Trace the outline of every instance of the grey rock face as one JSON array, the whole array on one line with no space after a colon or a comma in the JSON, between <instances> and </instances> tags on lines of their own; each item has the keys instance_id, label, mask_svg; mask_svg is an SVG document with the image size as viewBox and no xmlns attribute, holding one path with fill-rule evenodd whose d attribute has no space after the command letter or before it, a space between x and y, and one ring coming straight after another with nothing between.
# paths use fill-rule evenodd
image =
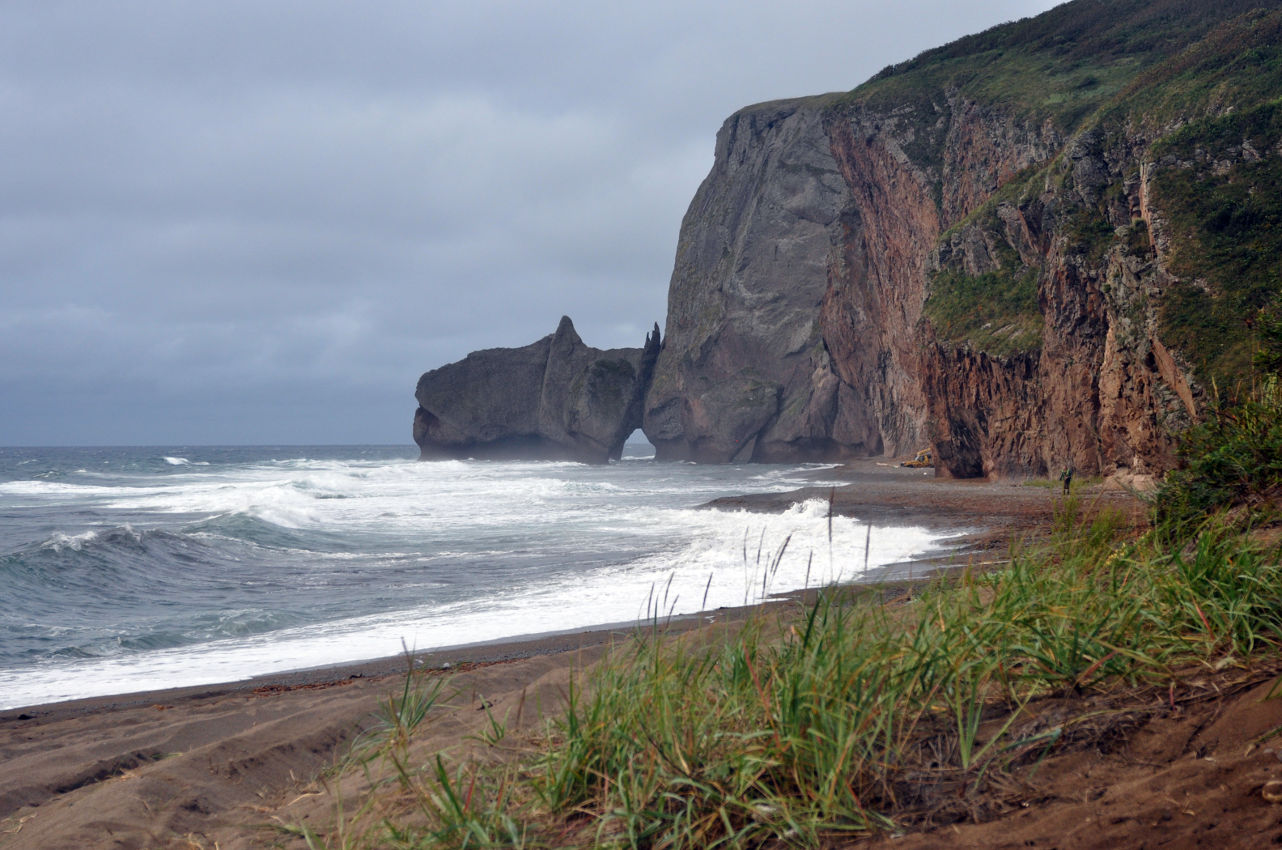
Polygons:
<instances>
[{"instance_id":1,"label":"grey rock face","mask_svg":"<svg viewBox=\"0 0 1282 850\"><path fill-rule=\"evenodd\" d=\"M1115 369L1110 364L1140 362L1115 331L1117 314L1097 315L1099 269L1077 276L1055 246L1064 241L1055 198L1033 206L997 205L989 229L963 224L1011 176L1052 161L1065 142L1053 127L942 92L927 116L920 105L886 109L826 96L762 104L735 113L718 133L715 162L683 221L669 293L666 338L646 404L644 428L660 459L710 462L837 461L860 456L905 455L932 443L947 475L1043 474L1050 460L1068 458L1082 471L1158 465L1168 448L1150 435L1172 406L1161 402L1159 385L1183 386L1174 367ZM1011 359L953 355L933 344L933 330L923 316L932 273L953 255L974 276L1002 265L994 258L1009 255L1039 272L1041 308L1047 329L1038 353ZM1103 157L1101 135L1085 133L1067 151L1078 204L1094 204L1120 175Z\"/></svg>"},{"instance_id":2,"label":"grey rock face","mask_svg":"<svg viewBox=\"0 0 1282 850\"><path fill-rule=\"evenodd\" d=\"M763 104L734 114L718 133L714 167L698 191L683 221L669 294L666 340L646 404L645 431L661 459L712 462L819 458L848 453L833 438L833 423L843 417L848 394L841 393L821 336L818 317L828 284L829 257L840 243L848 192L833 156L814 99Z\"/></svg>"},{"instance_id":3,"label":"grey rock face","mask_svg":"<svg viewBox=\"0 0 1282 850\"><path fill-rule=\"evenodd\" d=\"M419 404L412 433L424 459L476 457L573 460L598 464L619 458L625 439L641 425L643 400L659 349L659 330L657 324L642 348L601 350L585 346L568 317L563 317L555 333L525 347L486 350L472 353L462 360L425 373L419 380L415 394Z\"/></svg>"}]
</instances>

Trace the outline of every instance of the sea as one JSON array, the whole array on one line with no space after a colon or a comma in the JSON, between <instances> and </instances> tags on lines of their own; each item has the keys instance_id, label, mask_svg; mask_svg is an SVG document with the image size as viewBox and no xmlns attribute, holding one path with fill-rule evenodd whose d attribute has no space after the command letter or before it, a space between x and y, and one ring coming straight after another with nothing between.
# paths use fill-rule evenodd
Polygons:
<instances>
[{"instance_id":1,"label":"sea","mask_svg":"<svg viewBox=\"0 0 1282 850\"><path fill-rule=\"evenodd\" d=\"M815 483L818 465L704 465L656 462L649 444L628 443L622 460L605 465L470 460L419 462L414 446L0 448L0 710L156 689L236 681L260 675L457 647L517 637L655 620L759 602L790 590L849 582L950 545L938 532L911 526L870 525L855 517L831 517L826 499L803 500L772 514L702 507L717 497L754 493L784 493Z\"/></svg>"}]
</instances>

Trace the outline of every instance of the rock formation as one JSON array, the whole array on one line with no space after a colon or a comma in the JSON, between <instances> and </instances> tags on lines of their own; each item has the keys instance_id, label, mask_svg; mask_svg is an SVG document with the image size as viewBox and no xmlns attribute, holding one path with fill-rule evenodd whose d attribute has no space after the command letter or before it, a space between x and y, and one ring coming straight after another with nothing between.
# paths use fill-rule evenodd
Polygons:
<instances>
[{"instance_id":1,"label":"rock formation","mask_svg":"<svg viewBox=\"0 0 1282 850\"><path fill-rule=\"evenodd\" d=\"M647 402L644 428L659 458L709 462L814 459L881 453L881 434L851 385L839 379L819 322L834 251L850 227L849 192L836 163L824 127L822 101L776 102L744 110L729 119L719 132L713 169L698 191L683 221L669 295L666 340Z\"/></svg>"},{"instance_id":2,"label":"rock formation","mask_svg":"<svg viewBox=\"0 0 1282 850\"><path fill-rule=\"evenodd\" d=\"M1041 15L990 29L891 67L851 92L761 104L733 114L717 135L714 165L682 221L661 351L657 330L644 351L598 353L583 346L566 320L556 335L523 349L480 352L420 380L415 435L425 454L530 454L605 460L639 423L662 459L714 462L837 460L934 448L940 474L959 476L1045 475L1070 466L1082 474L1149 473L1171 465L1177 433L1198 416L1210 383L1227 386L1249 374L1254 328L1282 309L1282 105L1282 0L1074 0Z\"/></svg>"},{"instance_id":3,"label":"rock formation","mask_svg":"<svg viewBox=\"0 0 1282 850\"><path fill-rule=\"evenodd\" d=\"M1243 359L1234 303L1246 321L1276 300L1278 281L1266 278L1245 297L1234 289L1248 261L1194 262L1208 230L1189 208L1203 199L1180 188L1194 178L1226 196L1224 217L1254 230L1242 237L1269 246L1267 201L1233 219L1242 203L1278 195L1282 119L1261 115L1280 83L1279 12L1248 12L1259 0L1230 0L1212 7L1187 0L1111 3L1077 0L1043 15L981 33L892 68L850 93L754 105L729 118L717 136L715 163L684 218L670 290L665 342L646 404L644 427L660 458L717 461L833 460L935 447L942 475L1042 475L1068 465L1085 474L1159 470L1171 462L1175 434L1197 414L1200 383ZM1198 329L1210 314L1221 315L1221 334ZM1209 342L1226 349L1217 359L1200 354Z\"/></svg>"},{"instance_id":4,"label":"rock formation","mask_svg":"<svg viewBox=\"0 0 1282 850\"><path fill-rule=\"evenodd\" d=\"M641 425L643 400L660 344L657 324L642 348L600 350L585 346L568 317L563 317L555 333L525 347L477 351L459 361L425 373L417 384L413 435L424 459L475 457L572 460L599 464L619 457L626 438Z\"/></svg>"}]
</instances>

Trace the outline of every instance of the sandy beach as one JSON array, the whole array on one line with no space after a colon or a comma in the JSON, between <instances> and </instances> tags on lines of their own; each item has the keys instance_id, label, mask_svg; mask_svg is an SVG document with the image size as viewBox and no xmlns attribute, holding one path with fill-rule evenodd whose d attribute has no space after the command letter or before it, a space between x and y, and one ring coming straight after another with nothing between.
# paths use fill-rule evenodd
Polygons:
<instances>
[{"instance_id":1,"label":"sandy beach","mask_svg":"<svg viewBox=\"0 0 1282 850\"><path fill-rule=\"evenodd\" d=\"M295 804L312 792L314 777L341 757L357 734L377 724L378 707L403 683L408 659L385 659L342 670L317 670L226 685L86 700L5 712L0 720L0 848L125 847L263 847L285 837L271 826L305 816L307 810ZM571 669L598 659L617 634L611 630L439 654L417 660L451 676L456 688L502 703L548 676L563 682ZM441 744L453 743L481 718L468 705L455 712L463 721Z\"/></svg>"},{"instance_id":2,"label":"sandy beach","mask_svg":"<svg viewBox=\"0 0 1282 850\"><path fill-rule=\"evenodd\" d=\"M335 818L333 789L317 778L342 758L359 734L378 725L378 707L403 684L409 660L393 658L222 685L87 700L0 712L0 848L238 848L307 846L287 825L327 830ZM1247 746L1258 735L1282 723L1282 700L1263 700L1278 670L1197 673L1176 690L1097 697L1099 710L1119 719L1095 743L1050 760L993 799L958 802L975 810L945 827L892 840L895 847L1043 847L1191 846L1192 835L1224 847L1261 845L1261 835L1282 839L1282 808L1262 799L1265 782L1282 776L1282 745ZM629 633L627 628L610 628L431 653L414 662L449 679L422 746L454 749L496 716L519 732L559 705L572 674L598 660ZM1010 540L1045 526L1060 498L1055 488L1022 484L944 481L872 462L828 473L849 483L841 488L821 480L801 497L832 496L836 509L873 520L911 515L913 521L969 531L971 548L954 559L974 562L997 557ZM1139 512L1144 506L1123 490L1095 487L1085 497ZM671 623L672 630L687 631L742 616L743 612L727 610ZM771 511L798 498L790 495L731 500L742 507ZM1050 719L1069 707L1048 699L1035 710Z\"/></svg>"}]
</instances>

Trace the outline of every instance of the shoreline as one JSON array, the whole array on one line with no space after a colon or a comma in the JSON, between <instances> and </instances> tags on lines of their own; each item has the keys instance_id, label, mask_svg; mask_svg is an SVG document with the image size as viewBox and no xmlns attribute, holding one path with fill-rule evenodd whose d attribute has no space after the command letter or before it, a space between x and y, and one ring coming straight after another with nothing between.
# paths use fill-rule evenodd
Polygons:
<instances>
[{"instance_id":1,"label":"shoreline","mask_svg":"<svg viewBox=\"0 0 1282 850\"><path fill-rule=\"evenodd\" d=\"M729 606L663 618L661 622L606 623L584 628L544 632L454 645L411 653L266 673L237 680L117 693L0 709L0 734L8 723L16 721L55 721L102 712L238 695L333 687L357 680L401 680L409 670L412 657L414 671L447 673L452 670L507 663L607 646L646 629L657 628L668 634L679 634L716 624L740 622L758 612L790 605L809 604L825 587L813 587L776 592L762 602L744 606ZM897 588L928 580L959 565L950 563L953 553L933 551L922 558L873 568L874 578L835 585L844 592L875 591L898 593Z\"/></svg>"},{"instance_id":2,"label":"shoreline","mask_svg":"<svg viewBox=\"0 0 1282 850\"><path fill-rule=\"evenodd\" d=\"M871 513L875 525L886 527L919 526L956 537L910 561L881 565L842 585L860 586L922 578L962 558L991 531L980 527L975 518L959 514L946 518L909 503L868 512L866 500L852 501L844 490L848 484L867 484L877 479L900 482L921 477L922 470L897 468L889 475L882 471L883 462L860 461L813 471L814 480L841 482L780 492L724 497L696 506L762 513L781 513L793 505L812 499L827 499L834 485L838 494L833 513L866 520ZM246 692L261 688L313 686L346 680L403 674L407 668L404 653L275 671L230 680L120 692L0 708L0 723L18 717L56 717L196 697ZM601 642L638 628L638 623L617 620L578 628L529 633L494 639L455 644L414 652L414 657L456 665L462 661L494 663L542 655ZM725 610L755 610L758 605L724 607L669 617L672 623L701 619ZM807 592L805 587L771 593L771 601ZM884 487L876 491L885 497Z\"/></svg>"},{"instance_id":3,"label":"shoreline","mask_svg":"<svg viewBox=\"0 0 1282 850\"><path fill-rule=\"evenodd\" d=\"M907 561L882 565L840 586L856 588L926 580L963 562L1007 545L1051 518L1058 502L1056 489L1020 481L956 480L935 478L930 470L912 469L869 458L816 471L814 485L783 492L736 495L714 499L697 507L777 514L804 500L831 500L834 515L851 516L880 527L920 526L949 536L954 542ZM387 656L266 673L229 681L108 694L0 709L0 724L18 718L55 718L162 702L252 692L267 688L291 689L332 685L348 680L400 676L408 670L405 654ZM412 653L420 667L431 667L502 663L600 645L645 626L622 621L572 629L550 631L451 645ZM726 607L668 617L664 625L685 631L716 620L727 612L736 619L761 607L792 601L819 588L801 588L773 593L764 604ZM1125 490L1096 486L1088 489L1090 496L1134 501Z\"/></svg>"},{"instance_id":4,"label":"shoreline","mask_svg":"<svg viewBox=\"0 0 1282 850\"><path fill-rule=\"evenodd\" d=\"M244 850L266 846L308 847L302 840L288 842L281 826L303 824L323 831L334 811L326 775L365 734L380 727L382 713L407 685L408 660L399 657L257 677L239 682L82 699L0 712L0 830L0 849L9 850L100 847L169 847ZM652 626L641 623L454 648L415 656L414 681L441 680L445 691L434 709L429 742L441 752L464 748L496 718L512 731L532 731L542 718L559 710L575 676ZM788 616L814 601L821 588L778 595L763 603L670 618L653 626L665 640L685 634L699 641L765 610ZM914 582L841 585L840 592L876 594L882 603L908 595Z\"/></svg>"},{"instance_id":5,"label":"shoreline","mask_svg":"<svg viewBox=\"0 0 1282 850\"><path fill-rule=\"evenodd\" d=\"M406 685L407 658L399 656L266 675L234 682L73 700L0 711L0 843L2 850L68 847L215 847L307 846L280 826L304 824L323 830L332 813L331 789L312 780L339 761L360 736L378 724L378 710ZM874 569L866 581L841 585L842 592L878 594L886 602L909 592L912 585L957 566L984 565L1000 546L1053 515L1058 501L1051 489L1003 482L951 482L858 464L819 471L814 486L786 493L718 500L712 505L773 512L809 498L831 499L833 511L869 521L895 516L895 525L913 525L928 517L934 529L958 531L957 548ZM417 670L448 674L448 692L434 711L430 741L441 751L454 750L485 730L488 718L499 718L513 730L532 730L537 718L562 704L573 677L650 624L641 622L477 643L414 654ZM812 600L821 588L772 595L765 603L674 617L657 623L665 635L727 627L762 609L784 612Z\"/></svg>"}]
</instances>

